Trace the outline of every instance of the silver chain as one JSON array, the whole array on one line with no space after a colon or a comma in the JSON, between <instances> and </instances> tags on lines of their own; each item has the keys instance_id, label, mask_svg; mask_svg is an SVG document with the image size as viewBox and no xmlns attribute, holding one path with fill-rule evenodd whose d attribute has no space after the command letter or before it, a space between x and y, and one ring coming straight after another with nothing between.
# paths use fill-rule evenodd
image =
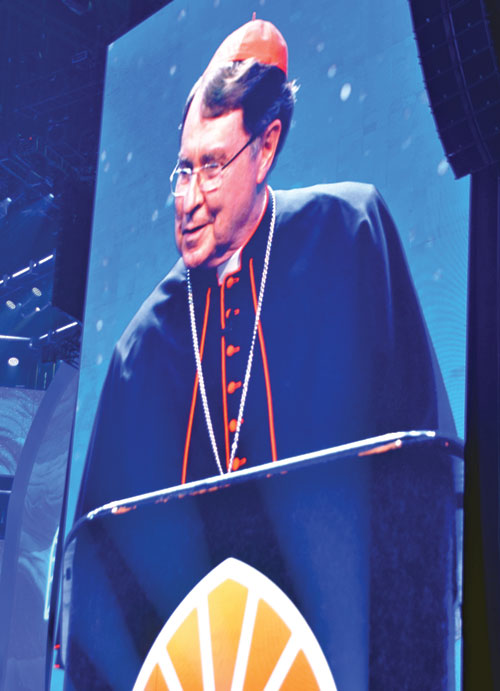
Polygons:
<instances>
[{"instance_id":1,"label":"silver chain","mask_svg":"<svg viewBox=\"0 0 500 691\"><path fill-rule=\"evenodd\" d=\"M255 343L258 330L269 264L270 255L275 226L276 206L274 191L268 186L271 198L272 211L258 299L250 348L241 396L236 428L231 449L228 472L231 473L237 449L252 367ZM220 475L224 475L219 455L209 409L201 361L195 316L193 294L189 268L187 271L187 280L188 302L192 339L197 372L204 413L208 432L212 448Z\"/></svg>"}]
</instances>

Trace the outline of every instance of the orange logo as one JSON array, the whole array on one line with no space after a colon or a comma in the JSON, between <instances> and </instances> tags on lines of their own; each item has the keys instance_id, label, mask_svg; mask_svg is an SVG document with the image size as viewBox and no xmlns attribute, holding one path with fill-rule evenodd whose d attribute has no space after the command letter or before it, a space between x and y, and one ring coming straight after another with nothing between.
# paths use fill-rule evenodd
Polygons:
<instances>
[{"instance_id":1,"label":"orange logo","mask_svg":"<svg viewBox=\"0 0 500 691\"><path fill-rule=\"evenodd\" d=\"M145 660L134 687L134 691L272 691L282 690L319 691L336 691L336 687L326 659L314 635L300 612L280 588L256 569L234 558L229 558L220 564L202 579L177 607L159 634Z\"/></svg>"}]
</instances>

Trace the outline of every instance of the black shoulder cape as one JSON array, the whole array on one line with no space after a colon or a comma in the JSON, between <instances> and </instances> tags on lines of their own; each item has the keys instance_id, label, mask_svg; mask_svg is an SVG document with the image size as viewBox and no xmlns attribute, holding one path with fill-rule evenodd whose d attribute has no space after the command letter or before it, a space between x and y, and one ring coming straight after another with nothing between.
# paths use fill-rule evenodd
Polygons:
<instances>
[{"instance_id":1,"label":"black shoulder cape","mask_svg":"<svg viewBox=\"0 0 500 691\"><path fill-rule=\"evenodd\" d=\"M454 428L446 394L396 229L385 205L372 185L342 183L276 192L276 223L258 338L235 465L249 466L391 432L415 429L434 429L453 434ZM214 475L218 472L209 440L199 393L188 312L185 267L181 259L139 309L115 347L97 411L80 494L78 515L111 501ZM256 302L252 290L258 292L270 220L270 206L242 254L241 268L219 286L215 270L191 271L199 340L206 320L203 365L212 420L223 465L227 462L250 344Z\"/></svg>"}]
</instances>

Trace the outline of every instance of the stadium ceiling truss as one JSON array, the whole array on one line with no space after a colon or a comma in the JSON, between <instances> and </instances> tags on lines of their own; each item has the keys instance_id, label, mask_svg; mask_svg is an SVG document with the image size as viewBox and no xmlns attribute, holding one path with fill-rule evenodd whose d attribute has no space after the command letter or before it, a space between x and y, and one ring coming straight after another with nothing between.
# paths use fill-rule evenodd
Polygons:
<instances>
[{"instance_id":1,"label":"stadium ceiling truss","mask_svg":"<svg viewBox=\"0 0 500 691\"><path fill-rule=\"evenodd\" d=\"M74 260L69 271L65 266L65 253L57 250L68 243L65 233L76 231L89 237L98 148L106 50L108 44L168 3L164 0L20 0L13 2L0 0L0 71L0 265L0 331L2 335L21 335L34 344L45 334L51 334L50 348L38 349L39 361L65 361L77 366L78 362L80 328L74 329L68 346L68 337L59 338L56 330L75 320L80 325L88 257L83 243L76 277ZM54 281L59 282L59 291L76 292L76 315L58 307ZM30 312L34 288L40 289L43 281L43 301L39 300L38 310ZM37 260L50 254L55 258L40 277ZM10 344L5 340L0 343L0 360L8 356ZM17 281L11 277L25 267L32 267ZM35 366L32 357L29 367ZM0 386L2 378L0 362Z\"/></svg>"}]
</instances>

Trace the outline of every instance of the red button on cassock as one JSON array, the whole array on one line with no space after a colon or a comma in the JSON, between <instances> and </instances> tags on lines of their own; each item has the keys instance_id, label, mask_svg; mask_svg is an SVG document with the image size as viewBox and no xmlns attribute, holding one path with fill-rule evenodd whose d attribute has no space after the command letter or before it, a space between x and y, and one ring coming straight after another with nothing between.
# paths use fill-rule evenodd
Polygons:
<instances>
[{"instance_id":1,"label":"red button on cassock","mask_svg":"<svg viewBox=\"0 0 500 691\"><path fill-rule=\"evenodd\" d=\"M236 382L234 381L230 381L227 387L227 390L229 394L233 394L236 390L242 386L242 382L240 381Z\"/></svg>"},{"instance_id":2,"label":"red button on cassock","mask_svg":"<svg viewBox=\"0 0 500 691\"><path fill-rule=\"evenodd\" d=\"M248 461L246 457L242 458L235 457L233 461L232 469L235 471L237 470Z\"/></svg>"},{"instance_id":3,"label":"red button on cassock","mask_svg":"<svg viewBox=\"0 0 500 691\"><path fill-rule=\"evenodd\" d=\"M237 426L237 420L235 419L231 419L231 420L229 423L229 429L231 433L235 433ZM242 425L244 422L244 418L242 418L241 423Z\"/></svg>"},{"instance_id":4,"label":"red button on cassock","mask_svg":"<svg viewBox=\"0 0 500 691\"><path fill-rule=\"evenodd\" d=\"M239 281L239 278L237 277L231 276L227 279L226 286L229 290L233 285Z\"/></svg>"}]
</instances>

